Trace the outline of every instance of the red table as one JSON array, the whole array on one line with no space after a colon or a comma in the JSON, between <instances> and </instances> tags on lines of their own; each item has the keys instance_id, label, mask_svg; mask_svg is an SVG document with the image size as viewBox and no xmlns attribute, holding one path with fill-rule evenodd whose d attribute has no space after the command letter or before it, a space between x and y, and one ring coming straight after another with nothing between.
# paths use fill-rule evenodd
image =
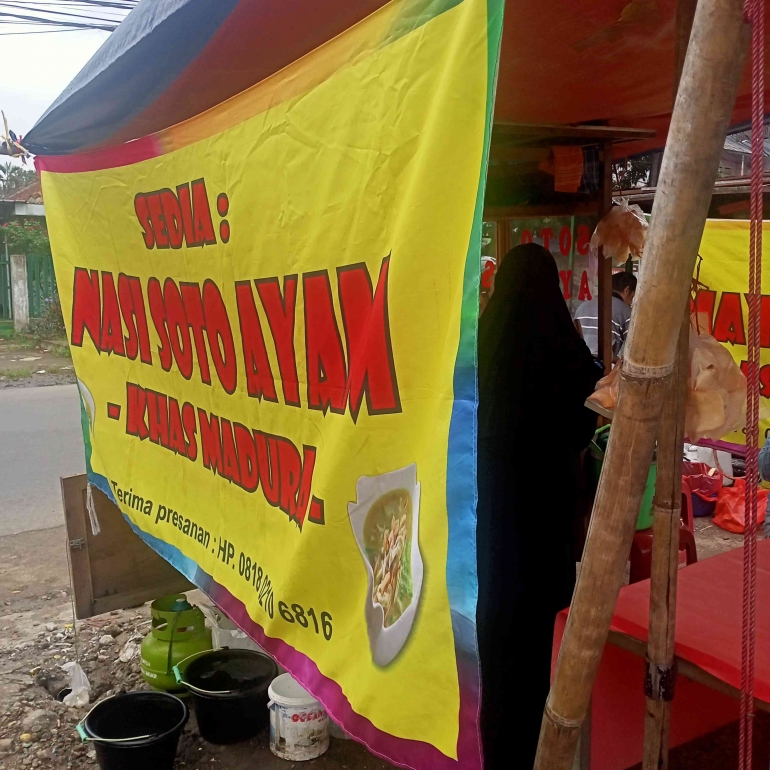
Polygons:
<instances>
[{"instance_id":1,"label":"red table","mask_svg":"<svg viewBox=\"0 0 770 770\"><path fill-rule=\"evenodd\" d=\"M690 741L738 718L741 656L742 592L742 549L736 549L680 570L678 586L675 651L679 670L672 710L671 747ZM643 684L649 609L649 579L626 587L621 591L593 693L591 724L591 770L621 770L640 762L642 756L645 702ZM758 708L770 709L770 540L758 544L757 556L756 675L755 693ZM557 617L554 640L554 664L566 622L566 609Z\"/></svg>"}]
</instances>

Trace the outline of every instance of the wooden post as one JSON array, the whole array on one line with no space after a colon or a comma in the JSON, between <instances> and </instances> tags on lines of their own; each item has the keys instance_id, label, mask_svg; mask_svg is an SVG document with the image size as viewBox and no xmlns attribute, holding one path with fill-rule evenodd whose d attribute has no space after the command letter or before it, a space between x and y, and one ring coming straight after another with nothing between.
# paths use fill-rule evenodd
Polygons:
<instances>
[{"instance_id":1,"label":"wooden post","mask_svg":"<svg viewBox=\"0 0 770 770\"><path fill-rule=\"evenodd\" d=\"M681 483L685 412L689 358L689 298L688 294L680 332L675 368L670 378L665 396L658 442L658 470L655 493L648 646L644 687L646 699L643 770L666 770L668 763L670 717L676 676L674 656L681 500ZM675 72L674 101L682 71L696 7L698 0L678 0L675 36Z\"/></svg>"},{"instance_id":2,"label":"wooden post","mask_svg":"<svg viewBox=\"0 0 770 770\"><path fill-rule=\"evenodd\" d=\"M598 356L603 362L605 374L610 373L612 366L612 260L604 259L601 247L599 253L598 276ZM612 206L612 143L607 141L602 144L602 184L600 192L599 218L600 220L608 213Z\"/></svg>"},{"instance_id":3,"label":"wooden post","mask_svg":"<svg viewBox=\"0 0 770 770\"><path fill-rule=\"evenodd\" d=\"M582 567L562 643L551 691L545 709L534 770L568 770L571 764L623 577L659 424L666 379L673 371L682 316L714 183L747 47L748 27L743 23L742 0L700 0L666 146L624 364L620 377L618 404L596 499Z\"/></svg>"}]
</instances>

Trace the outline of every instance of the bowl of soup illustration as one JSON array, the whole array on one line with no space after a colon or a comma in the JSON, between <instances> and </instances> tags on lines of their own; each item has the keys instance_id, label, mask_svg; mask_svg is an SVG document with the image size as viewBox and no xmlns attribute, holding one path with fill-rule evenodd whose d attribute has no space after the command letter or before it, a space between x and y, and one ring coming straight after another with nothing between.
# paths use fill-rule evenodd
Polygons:
<instances>
[{"instance_id":1,"label":"bowl of soup illustration","mask_svg":"<svg viewBox=\"0 0 770 770\"><path fill-rule=\"evenodd\" d=\"M423 577L423 560L418 546L420 486L416 478L416 464L377 476L363 476L358 479L356 487L356 501L348 504L349 517L362 557L367 576L367 590L364 609L373 659L376 665L385 666L394 660L403 647L411 631L419 601Z\"/></svg>"},{"instance_id":2,"label":"bowl of soup illustration","mask_svg":"<svg viewBox=\"0 0 770 770\"><path fill-rule=\"evenodd\" d=\"M94 398L90 391L83 381L78 378L77 383L78 388L84 407L88 420L91 431L93 433L96 414L96 408Z\"/></svg>"}]
</instances>

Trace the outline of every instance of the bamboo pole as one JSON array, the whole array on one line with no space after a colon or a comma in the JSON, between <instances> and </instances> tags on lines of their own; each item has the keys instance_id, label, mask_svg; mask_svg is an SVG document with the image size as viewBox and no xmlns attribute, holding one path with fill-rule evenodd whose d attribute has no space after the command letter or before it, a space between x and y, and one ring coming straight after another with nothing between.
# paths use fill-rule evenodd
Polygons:
<instances>
[{"instance_id":1,"label":"bamboo pole","mask_svg":"<svg viewBox=\"0 0 770 770\"><path fill-rule=\"evenodd\" d=\"M687 382L689 367L689 299L688 295L681 325L675 367L667 386L658 441L658 472L655 492L648 645L644 688L646 697L643 770L667 770L668 763L670 717L676 677L674 657L681 501L682 462ZM698 0L677 0L675 43L675 81L673 98L675 102Z\"/></svg>"},{"instance_id":2,"label":"bamboo pole","mask_svg":"<svg viewBox=\"0 0 770 770\"><path fill-rule=\"evenodd\" d=\"M646 699L643 770L665 770L668 766L668 745L671 703L673 699L676 674L674 653L681 502L681 477L689 341L689 313L685 313L681 328L675 368L666 386L658 446L658 473L655 492L648 645L644 687Z\"/></svg>"},{"instance_id":3,"label":"bamboo pole","mask_svg":"<svg viewBox=\"0 0 770 770\"><path fill-rule=\"evenodd\" d=\"M622 580L659 424L666 378L673 370L682 315L724 141L745 56L748 29L742 17L742 0L700 0L672 119L645 254L636 306L620 380L618 405L595 504L582 567L560 651L555 676L544 713L535 770L568 770L571 765Z\"/></svg>"}]
</instances>

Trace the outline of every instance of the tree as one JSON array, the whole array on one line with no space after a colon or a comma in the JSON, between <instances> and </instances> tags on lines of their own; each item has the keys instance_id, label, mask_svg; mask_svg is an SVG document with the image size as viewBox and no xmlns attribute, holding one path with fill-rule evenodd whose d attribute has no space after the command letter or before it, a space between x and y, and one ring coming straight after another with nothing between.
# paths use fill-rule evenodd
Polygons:
<instances>
[{"instance_id":1,"label":"tree","mask_svg":"<svg viewBox=\"0 0 770 770\"><path fill-rule=\"evenodd\" d=\"M45 220L41 222L39 217L23 218L14 219L0 226L0 244L7 243L10 253L33 254L50 254L50 243Z\"/></svg>"},{"instance_id":2,"label":"tree","mask_svg":"<svg viewBox=\"0 0 770 770\"><path fill-rule=\"evenodd\" d=\"M613 173L613 190L626 190L638 187L640 182L644 184L648 184L652 165L652 153L618 160L613 162L612 175Z\"/></svg>"},{"instance_id":3,"label":"tree","mask_svg":"<svg viewBox=\"0 0 770 770\"><path fill-rule=\"evenodd\" d=\"M0 164L0 199L10 195L35 181L36 177L35 172L24 168L18 164L7 161Z\"/></svg>"}]
</instances>

